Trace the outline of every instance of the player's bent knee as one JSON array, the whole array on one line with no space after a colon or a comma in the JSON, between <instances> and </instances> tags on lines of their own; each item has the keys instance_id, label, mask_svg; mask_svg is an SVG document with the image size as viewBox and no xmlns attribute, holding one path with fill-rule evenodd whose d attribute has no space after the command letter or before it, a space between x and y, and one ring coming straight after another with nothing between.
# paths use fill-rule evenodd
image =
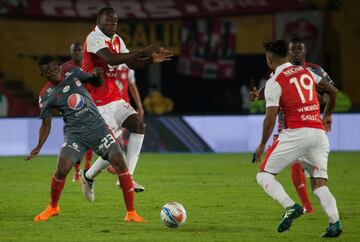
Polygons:
<instances>
[{"instance_id":1,"label":"player's bent knee","mask_svg":"<svg viewBox=\"0 0 360 242\"><path fill-rule=\"evenodd\" d=\"M263 187L264 187L266 183L267 184L269 180L271 180L275 179L275 176L269 173L265 172L258 172L256 176L256 179L259 185Z\"/></svg>"},{"instance_id":2,"label":"player's bent knee","mask_svg":"<svg viewBox=\"0 0 360 242\"><path fill-rule=\"evenodd\" d=\"M314 178L312 184L311 182L312 186L312 190L314 191L319 188L323 186L326 186L327 184L327 180L323 178Z\"/></svg>"},{"instance_id":3,"label":"player's bent knee","mask_svg":"<svg viewBox=\"0 0 360 242\"><path fill-rule=\"evenodd\" d=\"M142 118L139 116L137 119L137 121L135 127L134 133L143 134L144 134L145 130L145 126Z\"/></svg>"},{"instance_id":4,"label":"player's bent knee","mask_svg":"<svg viewBox=\"0 0 360 242\"><path fill-rule=\"evenodd\" d=\"M121 172L128 168L127 167L125 162L121 153L116 153L112 155L111 154L110 160L112 165L115 169L116 170L120 172Z\"/></svg>"},{"instance_id":5,"label":"player's bent knee","mask_svg":"<svg viewBox=\"0 0 360 242\"><path fill-rule=\"evenodd\" d=\"M123 124L123 128L124 127L130 131L132 133L144 134L145 130L145 126L144 122L142 118L139 114L133 114L128 117Z\"/></svg>"},{"instance_id":6,"label":"player's bent knee","mask_svg":"<svg viewBox=\"0 0 360 242\"><path fill-rule=\"evenodd\" d=\"M70 171L72 169L73 163L70 158L62 156L60 156L58 162L57 169L55 173L56 177L59 179L65 179L67 175Z\"/></svg>"}]
</instances>

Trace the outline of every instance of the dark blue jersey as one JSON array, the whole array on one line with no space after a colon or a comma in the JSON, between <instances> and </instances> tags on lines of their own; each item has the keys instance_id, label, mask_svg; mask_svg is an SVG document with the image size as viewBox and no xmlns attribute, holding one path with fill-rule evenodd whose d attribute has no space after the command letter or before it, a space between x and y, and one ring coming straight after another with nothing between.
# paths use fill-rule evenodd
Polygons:
<instances>
[{"instance_id":1,"label":"dark blue jersey","mask_svg":"<svg viewBox=\"0 0 360 242\"><path fill-rule=\"evenodd\" d=\"M91 97L83 85L82 82L92 77L94 75L83 72L78 68L73 68L65 72L62 72L61 77L61 81L55 85L53 83L49 82L44 86L39 96L40 118L44 118L52 116L52 109L55 109L59 111L63 117L64 125L64 135L79 134L89 134L93 132L98 128L106 125Z\"/></svg>"},{"instance_id":2,"label":"dark blue jersey","mask_svg":"<svg viewBox=\"0 0 360 242\"><path fill-rule=\"evenodd\" d=\"M324 70L322 67L316 64L308 62L305 62L304 65L304 67L321 77L323 77L328 80L330 84L334 85L334 83L332 79L330 77Z\"/></svg>"}]
</instances>

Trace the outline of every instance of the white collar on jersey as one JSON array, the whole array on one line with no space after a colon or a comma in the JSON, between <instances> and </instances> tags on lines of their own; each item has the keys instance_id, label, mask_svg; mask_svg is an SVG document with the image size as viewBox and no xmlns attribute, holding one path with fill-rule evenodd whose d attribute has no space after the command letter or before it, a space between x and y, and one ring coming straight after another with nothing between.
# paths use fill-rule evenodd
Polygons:
<instances>
[{"instance_id":1,"label":"white collar on jersey","mask_svg":"<svg viewBox=\"0 0 360 242\"><path fill-rule=\"evenodd\" d=\"M108 39L111 39L116 36L116 32L112 37L110 37L103 33L99 27L97 26L99 25L96 25L95 30L95 32L99 33L104 36Z\"/></svg>"},{"instance_id":2,"label":"white collar on jersey","mask_svg":"<svg viewBox=\"0 0 360 242\"><path fill-rule=\"evenodd\" d=\"M291 66L293 65L289 62L286 62L282 64L277 67L274 73L275 77L276 76L281 73L284 69L290 66Z\"/></svg>"}]
</instances>

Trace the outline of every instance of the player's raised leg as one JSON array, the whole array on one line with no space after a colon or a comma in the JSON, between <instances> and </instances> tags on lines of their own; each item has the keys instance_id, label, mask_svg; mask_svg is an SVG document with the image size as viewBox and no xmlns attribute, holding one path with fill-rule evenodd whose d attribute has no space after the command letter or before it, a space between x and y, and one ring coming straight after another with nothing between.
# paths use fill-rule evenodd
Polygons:
<instances>
[{"instance_id":1,"label":"player's raised leg","mask_svg":"<svg viewBox=\"0 0 360 242\"><path fill-rule=\"evenodd\" d=\"M107 168L110 164L107 160L105 160L100 156L99 156L92 166L87 170L86 169L82 170L80 170L80 179L82 187L82 190L85 197L89 202L93 202L95 199L94 187L95 183L95 177L103 170Z\"/></svg>"},{"instance_id":2,"label":"player's raised leg","mask_svg":"<svg viewBox=\"0 0 360 242\"><path fill-rule=\"evenodd\" d=\"M144 139L145 127L142 117L138 114L136 113L132 115L131 115L124 121L123 125L126 129L130 131L130 134L127 147L126 158L126 163L130 172L131 176L133 176L139 157L141 151L142 145ZM134 188L136 192L141 192L145 190L143 186L139 184L134 181Z\"/></svg>"},{"instance_id":3,"label":"player's raised leg","mask_svg":"<svg viewBox=\"0 0 360 242\"><path fill-rule=\"evenodd\" d=\"M61 194L62 191L65 184L65 180L67 175L70 171L73 165L73 163L68 158L64 156L60 156L58 160L57 167L57 168L51 182L51 198L50 203L46 209L34 218L34 221L38 222L39 221L45 221L49 219L50 217L58 215L60 212L60 208L58 204Z\"/></svg>"},{"instance_id":4,"label":"player's raised leg","mask_svg":"<svg viewBox=\"0 0 360 242\"><path fill-rule=\"evenodd\" d=\"M284 207L285 211L281 221L278 227L278 232L283 232L287 230L291 227L293 220L301 216L303 210L301 206L293 201L286 192L281 184L276 180L274 175L266 172L259 172L256 177L259 185L263 188L265 192L275 200L276 200Z\"/></svg>"}]
</instances>

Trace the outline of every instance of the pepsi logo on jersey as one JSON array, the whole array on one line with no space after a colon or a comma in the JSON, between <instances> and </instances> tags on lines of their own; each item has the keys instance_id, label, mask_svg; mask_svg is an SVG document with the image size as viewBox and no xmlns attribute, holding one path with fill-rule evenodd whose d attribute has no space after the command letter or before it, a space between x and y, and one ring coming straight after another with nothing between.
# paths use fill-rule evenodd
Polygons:
<instances>
[{"instance_id":1,"label":"pepsi logo on jersey","mask_svg":"<svg viewBox=\"0 0 360 242\"><path fill-rule=\"evenodd\" d=\"M84 102L85 102L83 97L79 94L78 93L75 93L71 94L68 98L68 105L71 109L75 110L79 110L84 106Z\"/></svg>"}]
</instances>

